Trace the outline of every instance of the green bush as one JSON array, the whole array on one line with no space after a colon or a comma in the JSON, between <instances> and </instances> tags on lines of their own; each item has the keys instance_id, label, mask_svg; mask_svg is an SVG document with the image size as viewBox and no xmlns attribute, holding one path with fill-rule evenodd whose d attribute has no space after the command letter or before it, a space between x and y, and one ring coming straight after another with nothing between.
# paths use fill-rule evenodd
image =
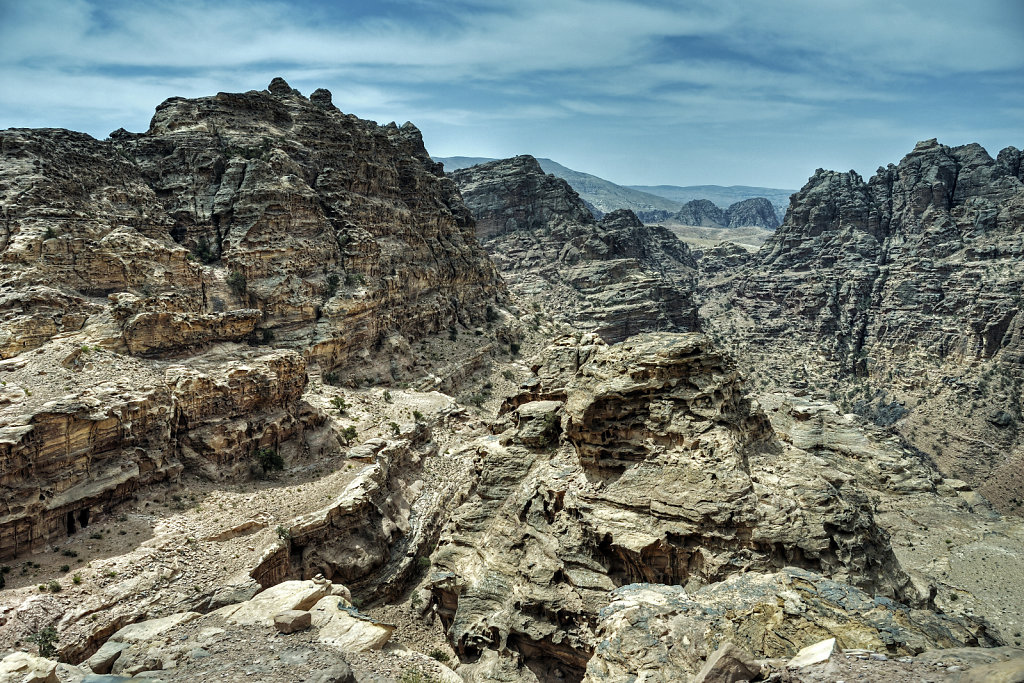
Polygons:
<instances>
[{"instance_id":1,"label":"green bush","mask_svg":"<svg viewBox=\"0 0 1024 683\"><path fill-rule=\"evenodd\" d=\"M237 270L233 270L226 279L226 282L231 291L240 298L244 298L247 290L247 280L244 274Z\"/></svg>"},{"instance_id":2,"label":"green bush","mask_svg":"<svg viewBox=\"0 0 1024 683\"><path fill-rule=\"evenodd\" d=\"M58 639L58 635L55 627L49 626L27 637L28 641L37 645L39 654L42 657L51 659L56 657L57 653L56 646Z\"/></svg>"},{"instance_id":3,"label":"green bush","mask_svg":"<svg viewBox=\"0 0 1024 683\"><path fill-rule=\"evenodd\" d=\"M326 286L325 290L327 299L333 297L337 290L340 283L340 279L338 275L333 272L326 277Z\"/></svg>"},{"instance_id":4,"label":"green bush","mask_svg":"<svg viewBox=\"0 0 1024 683\"><path fill-rule=\"evenodd\" d=\"M347 443L352 443L356 441L358 437L357 431L355 426L348 426L342 430L342 436Z\"/></svg>"},{"instance_id":5,"label":"green bush","mask_svg":"<svg viewBox=\"0 0 1024 683\"><path fill-rule=\"evenodd\" d=\"M256 461L261 468L264 475L272 471L279 471L284 469L284 461L282 456L274 448L260 448L256 453Z\"/></svg>"}]
</instances>

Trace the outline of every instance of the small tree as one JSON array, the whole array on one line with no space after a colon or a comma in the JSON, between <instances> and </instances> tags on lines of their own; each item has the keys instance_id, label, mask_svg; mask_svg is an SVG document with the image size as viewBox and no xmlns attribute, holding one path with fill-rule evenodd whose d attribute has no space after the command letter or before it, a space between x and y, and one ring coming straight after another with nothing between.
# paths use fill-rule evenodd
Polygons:
<instances>
[{"instance_id":1,"label":"small tree","mask_svg":"<svg viewBox=\"0 0 1024 683\"><path fill-rule=\"evenodd\" d=\"M256 459L258 464L261 468L264 475L268 474L271 471L279 471L284 469L284 460L277 450L272 448L261 448L256 453Z\"/></svg>"},{"instance_id":2,"label":"small tree","mask_svg":"<svg viewBox=\"0 0 1024 683\"><path fill-rule=\"evenodd\" d=\"M242 272L233 269L226 279L226 283L233 293L240 298L244 298L247 290L247 280L245 276Z\"/></svg>"},{"instance_id":3,"label":"small tree","mask_svg":"<svg viewBox=\"0 0 1024 683\"><path fill-rule=\"evenodd\" d=\"M334 296L340 283L340 279L338 275L333 272L326 277L326 298L328 299Z\"/></svg>"},{"instance_id":4,"label":"small tree","mask_svg":"<svg viewBox=\"0 0 1024 683\"><path fill-rule=\"evenodd\" d=\"M56 630L53 626L49 626L27 637L28 641L34 643L38 646L39 656L50 659L56 657L57 653L56 644L58 640L58 635Z\"/></svg>"}]
</instances>

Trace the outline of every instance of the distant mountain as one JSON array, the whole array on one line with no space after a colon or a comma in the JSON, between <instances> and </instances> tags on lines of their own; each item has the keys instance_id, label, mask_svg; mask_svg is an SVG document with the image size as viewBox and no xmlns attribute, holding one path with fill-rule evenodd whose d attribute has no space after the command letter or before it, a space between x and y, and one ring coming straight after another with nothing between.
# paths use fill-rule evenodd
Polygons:
<instances>
[{"instance_id":1,"label":"distant mountain","mask_svg":"<svg viewBox=\"0 0 1024 683\"><path fill-rule=\"evenodd\" d=\"M773 205L780 220L784 217L791 196L797 190L737 185L733 186L703 185L691 186L658 185L654 186L634 185L627 188L662 197L680 203L685 203L697 199L707 199L719 207L724 209L737 202L756 197L766 197Z\"/></svg>"},{"instance_id":2,"label":"distant mountain","mask_svg":"<svg viewBox=\"0 0 1024 683\"><path fill-rule=\"evenodd\" d=\"M539 157L537 160L545 173L552 174L567 181L597 218L618 209L630 209L643 220L647 220L654 212L674 213L682 209L683 203L621 186L596 176L571 169L549 159ZM434 160L444 164L445 170L449 172L492 161L495 159L456 156L458 157L435 157Z\"/></svg>"},{"instance_id":3,"label":"distant mountain","mask_svg":"<svg viewBox=\"0 0 1024 683\"><path fill-rule=\"evenodd\" d=\"M784 215L791 195L796 190L743 186L729 186L705 185L684 187L668 185L648 186L622 186L594 175L568 168L550 159L537 158L543 171L566 180L584 201L585 205L599 218L606 213L623 208L630 209L645 223L659 222L685 209L686 203L696 199L706 199L724 211L737 202L764 196L772 204L780 221ZM458 170L496 160L491 158L456 156L452 157L434 157L435 161L443 163L447 172Z\"/></svg>"}]
</instances>

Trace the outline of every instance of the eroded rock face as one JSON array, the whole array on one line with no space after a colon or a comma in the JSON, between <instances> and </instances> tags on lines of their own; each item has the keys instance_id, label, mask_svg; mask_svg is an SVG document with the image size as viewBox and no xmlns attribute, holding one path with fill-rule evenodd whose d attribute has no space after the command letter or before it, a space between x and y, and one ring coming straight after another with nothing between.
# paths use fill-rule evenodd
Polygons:
<instances>
[{"instance_id":1,"label":"eroded rock face","mask_svg":"<svg viewBox=\"0 0 1024 683\"><path fill-rule=\"evenodd\" d=\"M871 502L846 475L806 451L778 439L765 415L745 397L737 370L700 334L646 334L610 347L591 335L576 343L569 339L546 351L525 394L507 403L512 430L478 443L479 482L473 494L454 514L434 558L433 591L455 647L469 660L490 649L534 668L558 666L579 679L598 641L595 628L608 591L637 581L698 588L743 572L771 572L782 566L803 567L878 594L921 605L925 601L896 562L886 534L874 523ZM557 414L561 444L536 439L537 421L552 413L556 400L565 404Z\"/></svg>"},{"instance_id":2,"label":"eroded rock face","mask_svg":"<svg viewBox=\"0 0 1024 683\"><path fill-rule=\"evenodd\" d=\"M983 632L976 634L957 621L869 595L846 584L835 582L809 571L789 568L773 574L739 574L690 594L683 587L654 584L631 584L612 591L610 604L601 610L598 634L600 640L587 667L585 682L638 680L661 682L688 680L700 670L705 661L722 643L733 643L759 657L792 657L800 648L833 637L840 648L909 655L937 647L956 647L963 643L993 645Z\"/></svg>"},{"instance_id":3,"label":"eroded rock face","mask_svg":"<svg viewBox=\"0 0 1024 683\"><path fill-rule=\"evenodd\" d=\"M1022 356L1021 292L1024 273L1016 264L1024 253L1024 185L1019 177L1018 152L1010 147L994 159L977 144L951 148L931 140L920 144L898 164L882 168L866 183L858 174L819 170L792 199L786 221L751 261L737 269L709 273L703 311L719 339L737 346L747 367L770 383L833 391L833 400L882 424L894 424L921 449L934 455L947 473L970 481L1007 510L1020 493L1020 483L1009 475L1019 461L1021 409L1019 367Z\"/></svg>"},{"instance_id":4,"label":"eroded rock face","mask_svg":"<svg viewBox=\"0 0 1024 683\"><path fill-rule=\"evenodd\" d=\"M658 217L658 221L669 221L691 226L730 228L755 226L773 230L779 226L779 220L774 207L770 201L762 196L737 202L723 210L707 199L698 199L687 202L679 212Z\"/></svg>"},{"instance_id":5,"label":"eroded rock face","mask_svg":"<svg viewBox=\"0 0 1024 683\"><path fill-rule=\"evenodd\" d=\"M324 430L324 418L300 399L307 382L304 359L294 351L228 347L191 358L188 365L170 365L162 374L146 363L125 364L112 352L50 341L40 354L5 361L5 380L15 400L0 405L0 459L7 512L0 520L0 558L9 559L85 528L92 517L135 495L141 487L177 476L185 468L213 479L247 474L254 469L254 452L261 448L272 448L288 459L337 447L339 442ZM52 359L65 359L55 368Z\"/></svg>"},{"instance_id":6,"label":"eroded rock face","mask_svg":"<svg viewBox=\"0 0 1024 683\"><path fill-rule=\"evenodd\" d=\"M273 451L285 459L314 457L339 446L323 415L301 400L310 363L330 377L339 368L369 367L388 383L408 369L395 362L396 348L410 368L415 363L409 342L458 325L474 325L507 296L504 284L475 238L473 221L453 184L427 154L413 124L380 126L340 112L323 89L308 100L278 78L267 90L194 99L171 98L158 107L147 133L114 132L108 141L57 129L0 131L0 356L5 383L0 391L0 478L9 491L7 512L0 520L0 557L6 558L83 527L92 513L111 507L150 483L176 477L184 468L212 479L248 475L259 450Z\"/></svg>"},{"instance_id":7,"label":"eroded rock face","mask_svg":"<svg viewBox=\"0 0 1024 683\"><path fill-rule=\"evenodd\" d=\"M537 160L527 155L457 170L452 175L477 222L477 234L514 291L542 300L545 312L586 331L595 331L611 343L645 331L692 331L699 327L692 300L696 264L688 248L662 227L645 227L630 210L615 211L596 221L574 190L563 179L544 174Z\"/></svg>"},{"instance_id":8,"label":"eroded rock face","mask_svg":"<svg viewBox=\"0 0 1024 683\"><path fill-rule=\"evenodd\" d=\"M70 131L13 129L1 132L4 158L0 168L0 197L5 217L0 231L0 314L5 322L0 348L3 358L39 345L55 334L80 329L88 317L102 312L104 303L90 298L116 294L117 319L128 351L145 356L191 351L214 342L239 340L259 328L261 337L297 349L329 371L397 333L411 339L483 318L485 305L500 300L505 289L475 237L472 221L453 184L427 156L418 130L411 124L381 126L340 113L325 90L308 100L282 82L269 90L194 99L172 98L160 105L146 134L114 133L108 142Z\"/></svg>"}]
</instances>

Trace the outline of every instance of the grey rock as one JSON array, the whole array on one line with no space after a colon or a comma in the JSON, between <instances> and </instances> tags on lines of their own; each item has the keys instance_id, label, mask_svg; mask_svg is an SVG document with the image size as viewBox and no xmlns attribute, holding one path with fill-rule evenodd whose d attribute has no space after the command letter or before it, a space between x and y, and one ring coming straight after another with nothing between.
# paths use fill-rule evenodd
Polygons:
<instances>
[{"instance_id":1,"label":"grey rock","mask_svg":"<svg viewBox=\"0 0 1024 683\"><path fill-rule=\"evenodd\" d=\"M315 673L306 679L303 683L356 683L356 678L348 664L344 663L338 663L325 670Z\"/></svg>"}]
</instances>

